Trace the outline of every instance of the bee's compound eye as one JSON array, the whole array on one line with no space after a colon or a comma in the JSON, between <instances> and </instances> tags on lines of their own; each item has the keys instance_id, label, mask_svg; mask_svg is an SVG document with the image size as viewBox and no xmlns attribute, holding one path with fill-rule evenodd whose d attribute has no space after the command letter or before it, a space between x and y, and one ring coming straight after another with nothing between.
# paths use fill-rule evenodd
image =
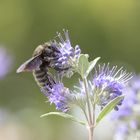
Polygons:
<instances>
[{"instance_id":1,"label":"bee's compound eye","mask_svg":"<svg viewBox=\"0 0 140 140\"><path fill-rule=\"evenodd\" d=\"M46 48L51 49L52 47L50 45Z\"/></svg>"}]
</instances>

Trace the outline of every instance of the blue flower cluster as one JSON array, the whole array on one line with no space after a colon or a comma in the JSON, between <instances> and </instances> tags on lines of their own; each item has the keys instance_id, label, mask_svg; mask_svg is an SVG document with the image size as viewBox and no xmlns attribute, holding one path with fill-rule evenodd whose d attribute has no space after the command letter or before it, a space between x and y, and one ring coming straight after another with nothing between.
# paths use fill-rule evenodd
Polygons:
<instances>
[{"instance_id":1,"label":"blue flower cluster","mask_svg":"<svg viewBox=\"0 0 140 140\"><path fill-rule=\"evenodd\" d=\"M95 74L93 78L92 83L94 86L96 91L97 89L99 93L98 103L101 107L102 108L108 103L112 100L118 96L122 95L123 94L123 90L125 86L128 81L128 80L132 78L131 73L130 74L125 71L121 70L123 69L121 68L117 70L117 66L113 66L110 70L109 65L110 64L106 65L105 64L102 66L99 65L98 70L96 68L95 73ZM114 109L116 110L120 109L117 107L120 106L122 104L123 98L115 107Z\"/></svg>"},{"instance_id":2,"label":"blue flower cluster","mask_svg":"<svg viewBox=\"0 0 140 140\"><path fill-rule=\"evenodd\" d=\"M47 85L45 89L46 90L42 90L48 98L50 103L54 103L56 107L57 110L60 110L64 112L67 112L69 109L68 103L72 100L71 97L72 99L72 94L70 92L68 88L64 87L63 83L58 83L56 84L55 84L51 87Z\"/></svg>"},{"instance_id":3,"label":"blue flower cluster","mask_svg":"<svg viewBox=\"0 0 140 140\"><path fill-rule=\"evenodd\" d=\"M59 42L58 42L55 40L51 43L53 47L54 46L56 49L54 50L57 50L57 55L54 57L57 58L53 60L55 60L52 65L55 65L56 68L62 70L67 69L68 71L68 68L72 68L73 67L73 63L76 63L77 62L80 55L81 51L80 47L77 44L74 49L73 47L72 47L68 33L68 30L64 30L64 39L60 33L56 33L58 34L58 38Z\"/></svg>"},{"instance_id":4,"label":"blue flower cluster","mask_svg":"<svg viewBox=\"0 0 140 140\"><path fill-rule=\"evenodd\" d=\"M102 108L112 100L117 97L123 94L123 90L128 80L132 78L131 73L127 73L121 68L117 70L117 66L113 66L110 70L109 64L107 65L104 64L103 66L98 65L98 66L95 70L95 74L93 74L93 76L88 82L88 90L90 94L89 98L94 99L95 92L97 94L96 97L97 105L98 105ZM79 46L77 45L73 48L70 41L68 33L67 29L65 32L64 30L64 39L60 33L58 33L58 37L59 41L53 40L52 45L56 51L54 51L55 61L52 61L52 65L58 70L61 70L57 73L61 74L62 77L66 75L65 73L73 72L77 66L78 64L78 59L80 56L81 50ZM79 88L77 85L77 91L75 90L71 91L67 88L59 81L60 82L55 82L56 84L50 86L46 85L46 89L42 90L48 98L50 102L55 104L57 109L62 111L65 112L69 110L69 100L72 95L74 100L74 97L79 100L81 96L82 102L85 97L86 99L86 93L83 81L80 81ZM114 109L116 110L120 109L117 107L122 104L123 98L115 107Z\"/></svg>"}]
</instances>

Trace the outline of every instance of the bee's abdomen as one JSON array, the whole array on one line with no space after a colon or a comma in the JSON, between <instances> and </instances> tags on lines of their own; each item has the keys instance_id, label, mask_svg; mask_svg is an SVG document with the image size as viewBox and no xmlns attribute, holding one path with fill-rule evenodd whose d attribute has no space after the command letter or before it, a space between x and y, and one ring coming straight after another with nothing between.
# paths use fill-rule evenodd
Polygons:
<instances>
[{"instance_id":1,"label":"bee's abdomen","mask_svg":"<svg viewBox=\"0 0 140 140\"><path fill-rule=\"evenodd\" d=\"M48 75L46 71L40 70L35 70L33 73L35 80L37 83L41 88L44 87L45 87L45 85L49 84L48 77Z\"/></svg>"}]
</instances>

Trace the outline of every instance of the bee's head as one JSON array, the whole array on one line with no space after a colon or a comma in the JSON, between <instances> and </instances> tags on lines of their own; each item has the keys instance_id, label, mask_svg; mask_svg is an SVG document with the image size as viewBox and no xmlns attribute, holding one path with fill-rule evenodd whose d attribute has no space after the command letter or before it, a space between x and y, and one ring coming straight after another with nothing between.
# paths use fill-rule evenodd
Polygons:
<instances>
[{"instance_id":1,"label":"bee's head","mask_svg":"<svg viewBox=\"0 0 140 140\"><path fill-rule=\"evenodd\" d=\"M46 55L52 53L53 51L50 43L48 42L46 43L45 43L41 45L37 46L38 47L34 50L33 54L33 58L34 57L38 55L42 55L42 57L45 53Z\"/></svg>"}]
</instances>

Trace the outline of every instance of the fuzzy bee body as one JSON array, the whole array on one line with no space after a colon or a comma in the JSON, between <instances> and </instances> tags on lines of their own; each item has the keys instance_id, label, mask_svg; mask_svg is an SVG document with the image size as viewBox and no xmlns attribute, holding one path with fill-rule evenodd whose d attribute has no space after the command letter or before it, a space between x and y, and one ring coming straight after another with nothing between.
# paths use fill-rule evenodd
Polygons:
<instances>
[{"instance_id":1,"label":"fuzzy bee body","mask_svg":"<svg viewBox=\"0 0 140 140\"><path fill-rule=\"evenodd\" d=\"M53 79L49 73L48 75L48 71L46 67L46 69L41 67L39 68L41 69L35 70L33 71L33 75L35 80L39 87L44 88L45 88L46 84L47 85L50 87L55 83Z\"/></svg>"},{"instance_id":2,"label":"fuzzy bee body","mask_svg":"<svg viewBox=\"0 0 140 140\"><path fill-rule=\"evenodd\" d=\"M40 87L44 87L47 80L46 76L47 76L46 72L41 70L35 70L33 73L33 75L35 79L35 80Z\"/></svg>"},{"instance_id":3,"label":"fuzzy bee body","mask_svg":"<svg viewBox=\"0 0 140 140\"><path fill-rule=\"evenodd\" d=\"M18 73L26 71L33 72L33 77L34 75L35 80L39 86L39 87L43 88L47 85L51 87L55 82L54 81L52 77L48 72L48 67L51 67L50 64L53 58L55 51L54 49L53 51L53 48L50 43L46 43L42 45L40 45L38 46L33 53L33 54L32 58L31 58L25 62L18 68L17 73Z\"/></svg>"}]
</instances>

